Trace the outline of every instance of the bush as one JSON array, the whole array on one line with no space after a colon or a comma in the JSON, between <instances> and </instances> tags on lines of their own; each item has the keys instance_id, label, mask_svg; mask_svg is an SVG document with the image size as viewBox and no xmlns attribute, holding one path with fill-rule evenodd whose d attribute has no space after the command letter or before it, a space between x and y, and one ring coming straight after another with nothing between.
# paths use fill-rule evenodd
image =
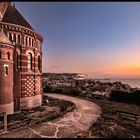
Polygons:
<instances>
[{"instance_id":1,"label":"bush","mask_svg":"<svg viewBox=\"0 0 140 140\"><path fill-rule=\"evenodd\" d=\"M136 91L132 91L131 95L132 93L132 97L131 97L136 105L140 105L140 90L134 90Z\"/></svg>"},{"instance_id":2,"label":"bush","mask_svg":"<svg viewBox=\"0 0 140 140\"><path fill-rule=\"evenodd\" d=\"M52 87L47 85L43 88L43 92L52 92Z\"/></svg>"},{"instance_id":3,"label":"bush","mask_svg":"<svg viewBox=\"0 0 140 140\"><path fill-rule=\"evenodd\" d=\"M62 93L64 91L61 89L54 89L53 92L56 93Z\"/></svg>"},{"instance_id":4,"label":"bush","mask_svg":"<svg viewBox=\"0 0 140 140\"><path fill-rule=\"evenodd\" d=\"M80 92L78 89L71 89L69 94L73 96L79 96Z\"/></svg>"},{"instance_id":5,"label":"bush","mask_svg":"<svg viewBox=\"0 0 140 140\"><path fill-rule=\"evenodd\" d=\"M109 99L113 101L115 101L127 103L133 104L140 105L140 101L139 103L140 99L140 91L139 90L133 91L129 93L128 92L115 90L116 91L112 91L111 95L110 93L110 98Z\"/></svg>"}]
</instances>

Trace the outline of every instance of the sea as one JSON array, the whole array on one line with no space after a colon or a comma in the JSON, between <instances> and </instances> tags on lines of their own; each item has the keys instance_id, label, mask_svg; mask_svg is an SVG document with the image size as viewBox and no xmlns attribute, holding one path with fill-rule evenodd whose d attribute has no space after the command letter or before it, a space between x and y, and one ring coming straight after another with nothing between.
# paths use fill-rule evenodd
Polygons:
<instances>
[{"instance_id":1,"label":"sea","mask_svg":"<svg viewBox=\"0 0 140 140\"><path fill-rule=\"evenodd\" d=\"M106 82L110 82L108 81L112 82L110 83L118 81L124 84L128 84L129 85L133 88L140 88L140 79L130 78L112 78L108 79L98 79L99 81Z\"/></svg>"}]
</instances>

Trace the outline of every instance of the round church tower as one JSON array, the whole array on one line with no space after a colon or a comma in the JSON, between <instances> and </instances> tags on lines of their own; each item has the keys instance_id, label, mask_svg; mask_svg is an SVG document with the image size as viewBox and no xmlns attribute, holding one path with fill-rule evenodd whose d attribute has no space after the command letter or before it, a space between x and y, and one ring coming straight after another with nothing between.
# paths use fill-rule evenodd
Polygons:
<instances>
[{"instance_id":1,"label":"round church tower","mask_svg":"<svg viewBox=\"0 0 140 140\"><path fill-rule=\"evenodd\" d=\"M8 114L12 114L14 109L13 98L13 50L14 48L11 41L8 39L3 31L4 30L0 30L0 113L2 113L6 112Z\"/></svg>"},{"instance_id":2,"label":"round church tower","mask_svg":"<svg viewBox=\"0 0 140 140\"><path fill-rule=\"evenodd\" d=\"M15 6L10 3L12 2L0 2L0 26L4 31L6 35L12 43L14 48L13 51L13 58L11 53L10 59L13 59L13 71L14 72L10 71L11 75L13 74L13 93L14 111L18 111L25 108L30 108L34 107L39 106L42 104L42 87L41 83L42 79L42 46L41 46L43 39L31 26L18 11ZM0 99L0 104L4 103ZM6 95L5 95L6 100L8 100Z\"/></svg>"}]
</instances>

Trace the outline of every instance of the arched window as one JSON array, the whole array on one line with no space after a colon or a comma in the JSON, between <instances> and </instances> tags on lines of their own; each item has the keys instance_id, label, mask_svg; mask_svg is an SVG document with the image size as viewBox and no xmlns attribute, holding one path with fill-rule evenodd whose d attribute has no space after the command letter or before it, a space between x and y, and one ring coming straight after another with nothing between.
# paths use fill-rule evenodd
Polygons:
<instances>
[{"instance_id":1,"label":"arched window","mask_svg":"<svg viewBox=\"0 0 140 140\"><path fill-rule=\"evenodd\" d=\"M5 76L9 75L8 74L8 65L4 65L5 72Z\"/></svg>"},{"instance_id":2,"label":"arched window","mask_svg":"<svg viewBox=\"0 0 140 140\"><path fill-rule=\"evenodd\" d=\"M18 52L16 50L16 65L18 70L19 64L18 59L19 61Z\"/></svg>"},{"instance_id":3,"label":"arched window","mask_svg":"<svg viewBox=\"0 0 140 140\"><path fill-rule=\"evenodd\" d=\"M12 35L13 34L9 33L9 39L12 43Z\"/></svg>"},{"instance_id":4,"label":"arched window","mask_svg":"<svg viewBox=\"0 0 140 140\"><path fill-rule=\"evenodd\" d=\"M6 65L5 70L5 74L8 75L8 67Z\"/></svg>"},{"instance_id":5,"label":"arched window","mask_svg":"<svg viewBox=\"0 0 140 140\"><path fill-rule=\"evenodd\" d=\"M11 53L7 52L7 59L10 60L10 54Z\"/></svg>"},{"instance_id":6,"label":"arched window","mask_svg":"<svg viewBox=\"0 0 140 140\"><path fill-rule=\"evenodd\" d=\"M13 36L13 40L16 44L16 34L14 34Z\"/></svg>"},{"instance_id":7,"label":"arched window","mask_svg":"<svg viewBox=\"0 0 140 140\"><path fill-rule=\"evenodd\" d=\"M40 56L38 56L38 69L40 72Z\"/></svg>"},{"instance_id":8,"label":"arched window","mask_svg":"<svg viewBox=\"0 0 140 140\"><path fill-rule=\"evenodd\" d=\"M20 45L20 35L18 33L18 42Z\"/></svg>"},{"instance_id":9,"label":"arched window","mask_svg":"<svg viewBox=\"0 0 140 140\"><path fill-rule=\"evenodd\" d=\"M32 55L30 52L28 55L28 69L31 70L32 70L32 58L33 60Z\"/></svg>"}]
</instances>

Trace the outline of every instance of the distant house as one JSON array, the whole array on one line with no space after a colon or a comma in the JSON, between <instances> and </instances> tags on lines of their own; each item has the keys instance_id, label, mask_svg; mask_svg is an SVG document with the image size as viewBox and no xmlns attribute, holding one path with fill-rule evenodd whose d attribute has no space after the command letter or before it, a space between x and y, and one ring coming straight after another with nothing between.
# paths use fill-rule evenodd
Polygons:
<instances>
[{"instance_id":1,"label":"distant house","mask_svg":"<svg viewBox=\"0 0 140 140\"><path fill-rule=\"evenodd\" d=\"M87 78L87 75L85 74L77 74L74 79L79 80L83 80Z\"/></svg>"},{"instance_id":2,"label":"distant house","mask_svg":"<svg viewBox=\"0 0 140 140\"><path fill-rule=\"evenodd\" d=\"M98 98L102 98L105 97L106 93L107 92L103 92L95 91L96 92L92 92L92 97Z\"/></svg>"}]
</instances>

